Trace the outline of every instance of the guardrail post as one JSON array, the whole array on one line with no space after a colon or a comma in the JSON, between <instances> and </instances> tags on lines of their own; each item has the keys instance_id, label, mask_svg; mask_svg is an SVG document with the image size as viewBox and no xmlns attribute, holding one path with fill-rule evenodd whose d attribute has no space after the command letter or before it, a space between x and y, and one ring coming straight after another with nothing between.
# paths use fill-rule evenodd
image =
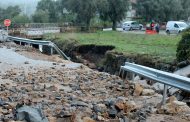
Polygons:
<instances>
[{"instance_id":1,"label":"guardrail post","mask_svg":"<svg viewBox=\"0 0 190 122\"><path fill-rule=\"evenodd\" d=\"M120 77L122 69L121 70L121 66L119 72L119 77Z\"/></svg>"},{"instance_id":2,"label":"guardrail post","mask_svg":"<svg viewBox=\"0 0 190 122\"><path fill-rule=\"evenodd\" d=\"M166 100L167 94L168 85L165 85L164 83L164 89L163 94L162 105L165 105L166 104Z\"/></svg>"},{"instance_id":3,"label":"guardrail post","mask_svg":"<svg viewBox=\"0 0 190 122\"><path fill-rule=\"evenodd\" d=\"M122 78L124 78L125 71L123 69L122 72Z\"/></svg>"},{"instance_id":4,"label":"guardrail post","mask_svg":"<svg viewBox=\"0 0 190 122\"><path fill-rule=\"evenodd\" d=\"M131 80L134 81L135 75L133 72L131 75Z\"/></svg>"},{"instance_id":5,"label":"guardrail post","mask_svg":"<svg viewBox=\"0 0 190 122\"><path fill-rule=\"evenodd\" d=\"M39 45L39 48L40 52L43 52L42 46L44 45Z\"/></svg>"},{"instance_id":6,"label":"guardrail post","mask_svg":"<svg viewBox=\"0 0 190 122\"><path fill-rule=\"evenodd\" d=\"M53 48L54 47L50 46L50 55L53 55Z\"/></svg>"},{"instance_id":7,"label":"guardrail post","mask_svg":"<svg viewBox=\"0 0 190 122\"><path fill-rule=\"evenodd\" d=\"M135 75L133 72L131 75L131 80L134 81ZM135 64L135 62L131 63L134 64Z\"/></svg>"}]
</instances>

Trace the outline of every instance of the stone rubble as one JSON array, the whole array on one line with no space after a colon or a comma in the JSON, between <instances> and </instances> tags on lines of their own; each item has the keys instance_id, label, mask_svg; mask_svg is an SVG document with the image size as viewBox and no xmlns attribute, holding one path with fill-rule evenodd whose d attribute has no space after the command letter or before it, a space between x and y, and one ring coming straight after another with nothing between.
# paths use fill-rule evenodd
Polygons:
<instances>
[{"instance_id":1,"label":"stone rubble","mask_svg":"<svg viewBox=\"0 0 190 122\"><path fill-rule=\"evenodd\" d=\"M162 101L160 99L162 95L156 93L156 91L150 87L137 83L132 83L128 81L120 79L119 77L105 73L92 70L82 65L77 68L67 68L64 63L59 63L55 62L53 67L29 67L26 72L25 68L10 68L5 72L0 74L0 122L19 122L17 118L18 112L15 111L25 106L33 108L40 108L45 118L47 118L49 122L95 122L99 121L104 122L137 122L135 121L145 122L152 116L157 114L162 115L168 114L171 117L176 117L182 119L186 122L190 121L190 110L186 103L180 102L173 96L168 99L165 106L156 105ZM22 65L25 66L31 62L27 62ZM18 119L22 122L27 121L27 120ZM60 66L62 67L55 67Z\"/></svg>"},{"instance_id":2,"label":"stone rubble","mask_svg":"<svg viewBox=\"0 0 190 122\"><path fill-rule=\"evenodd\" d=\"M144 96L151 96L155 94L155 91L151 89L143 89L142 94Z\"/></svg>"}]
</instances>

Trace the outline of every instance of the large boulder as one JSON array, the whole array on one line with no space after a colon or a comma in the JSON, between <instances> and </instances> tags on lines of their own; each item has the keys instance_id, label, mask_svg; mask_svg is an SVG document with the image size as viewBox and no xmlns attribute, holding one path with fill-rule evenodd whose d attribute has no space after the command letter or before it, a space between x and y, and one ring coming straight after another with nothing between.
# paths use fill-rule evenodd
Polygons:
<instances>
[{"instance_id":1,"label":"large boulder","mask_svg":"<svg viewBox=\"0 0 190 122\"><path fill-rule=\"evenodd\" d=\"M135 96L140 96L141 95L143 91L143 87L139 84L135 84L135 88L133 94Z\"/></svg>"},{"instance_id":2,"label":"large boulder","mask_svg":"<svg viewBox=\"0 0 190 122\"><path fill-rule=\"evenodd\" d=\"M25 106L18 108L16 111L17 115L16 113L16 118L17 120L24 121L24 120L30 122L48 122L48 119L43 114L41 109L27 106Z\"/></svg>"},{"instance_id":3,"label":"large boulder","mask_svg":"<svg viewBox=\"0 0 190 122\"><path fill-rule=\"evenodd\" d=\"M126 106L124 108L124 112L127 113L129 113L134 110L137 109L137 106L135 102L133 101L127 101L124 106Z\"/></svg>"},{"instance_id":4,"label":"large boulder","mask_svg":"<svg viewBox=\"0 0 190 122\"><path fill-rule=\"evenodd\" d=\"M188 113L190 112L190 108L189 107L186 103L179 101L173 96L171 96L166 102L166 104L162 106L158 105L157 108L158 108L157 111L158 114L169 114L173 115L181 113Z\"/></svg>"},{"instance_id":5,"label":"large boulder","mask_svg":"<svg viewBox=\"0 0 190 122\"><path fill-rule=\"evenodd\" d=\"M143 96L151 96L155 94L155 91L151 89L144 89L142 93Z\"/></svg>"}]
</instances>

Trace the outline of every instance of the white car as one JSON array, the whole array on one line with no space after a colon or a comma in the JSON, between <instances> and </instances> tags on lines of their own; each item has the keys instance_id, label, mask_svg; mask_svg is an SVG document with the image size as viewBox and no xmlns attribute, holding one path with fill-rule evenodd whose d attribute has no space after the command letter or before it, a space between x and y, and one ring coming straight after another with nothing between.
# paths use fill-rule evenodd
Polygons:
<instances>
[{"instance_id":1,"label":"white car","mask_svg":"<svg viewBox=\"0 0 190 122\"><path fill-rule=\"evenodd\" d=\"M168 21L166 27L166 33L169 34L179 34L180 33L187 28L188 28L188 26L185 22L179 21Z\"/></svg>"},{"instance_id":2,"label":"white car","mask_svg":"<svg viewBox=\"0 0 190 122\"><path fill-rule=\"evenodd\" d=\"M124 22L122 26L123 30L130 30L128 31L135 30L141 30L143 27L143 25L138 23L139 22L133 21L127 21L125 22Z\"/></svg>"}]
</instances>

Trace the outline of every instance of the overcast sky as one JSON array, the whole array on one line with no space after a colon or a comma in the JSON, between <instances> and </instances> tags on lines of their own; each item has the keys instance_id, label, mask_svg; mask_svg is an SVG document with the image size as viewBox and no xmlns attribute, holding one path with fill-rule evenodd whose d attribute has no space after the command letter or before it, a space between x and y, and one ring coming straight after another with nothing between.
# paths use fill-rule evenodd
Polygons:
<instances>
[{"instance_id":1,"label":"overcast sky","mask_svg":"<svg viewBox=\"0 0 190 122\"><path fill-rule=\"evenodd\" d=\"M38 2L39 1L41 0L0 0L0 7L3 7L4 8L8 6L13 5L11 6L19 5L22 10L24 14L30 15L33 14L36 8L36 6Z\"/></svg>"}]
</instances>

